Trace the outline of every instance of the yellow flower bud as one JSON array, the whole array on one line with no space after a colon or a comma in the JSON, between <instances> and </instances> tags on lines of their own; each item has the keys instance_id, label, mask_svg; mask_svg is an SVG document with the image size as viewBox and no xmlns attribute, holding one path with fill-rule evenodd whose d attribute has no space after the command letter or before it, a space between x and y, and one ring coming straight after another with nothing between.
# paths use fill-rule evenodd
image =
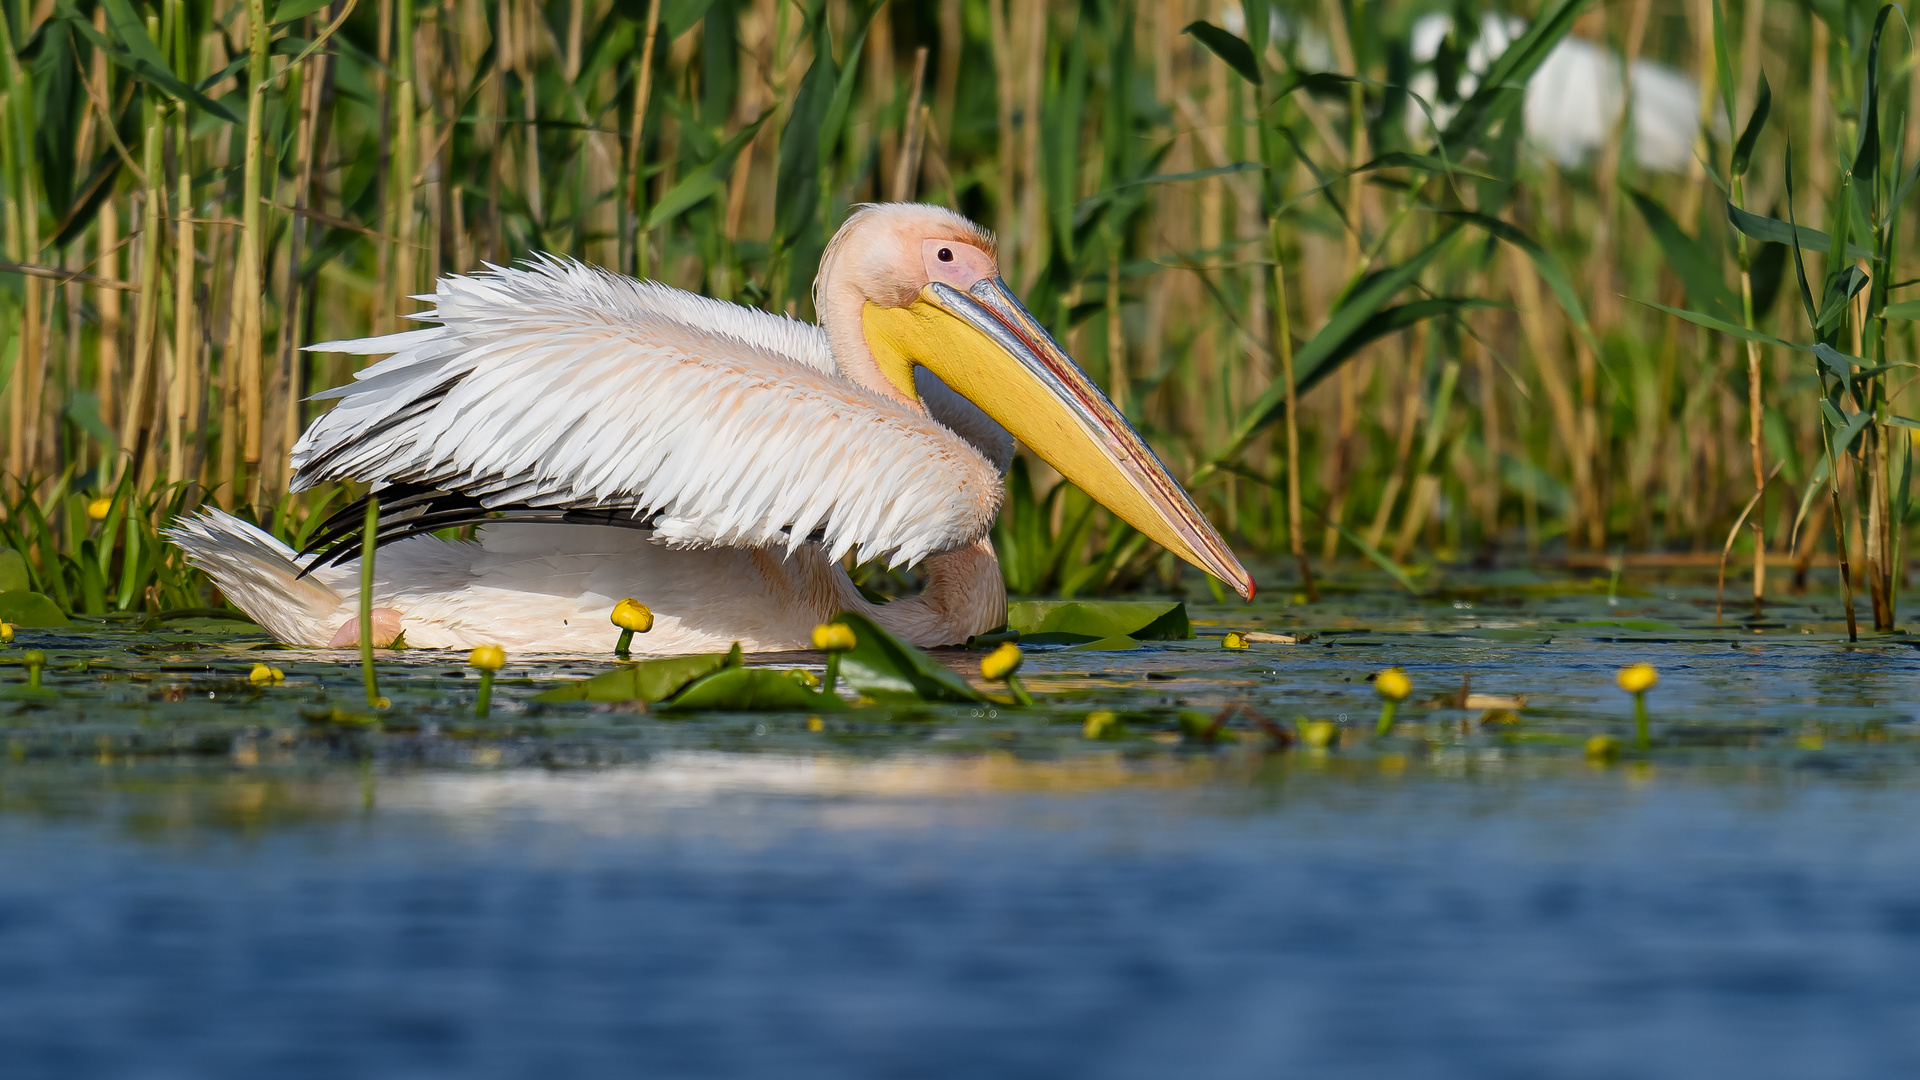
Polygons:
<instances>
[{"instance_id":1,"label":"yellow flower bud","mask_svg":"<svg viewBox=\"0 0 1920 1080\"><path fill-rule=\"evenodd\" d=\"M630 597L617 602L611 613L611 622L620 629L640 633L649 632L654 624L653 614L647 606Z\"/></svg>"},{"instance_id":2,"label":"yellow flower bud","mask_svg":"<svg viewBox=\"0 0 1920 1080\"><path fill-rule=\"evenodd\" d=\"M506 655L503 649L496 645L484 645L471 650L469 664L477 669L488 672L499 670L506 663Z\"/></svg>"},{"instance_id":3,"label":"yellow flower bud","mask_svg":"<svg viewBox=\"0 0 1920 1080\"><path fill-rule=\"evenodd\" d=\"M1637 664L1621 668L1617 673L1616 680L1619 686L1627 692L1637 694L1645 692L1658 683L1658 672L1651 665Z\"/></svg>"},{"instance_id":4,"label":"yellow flower bud","mask_svg":"<svg viewBox=\"0 0 1920 1080\"><path fill-rule=\"evenodd\" d=\"M812 644L815 649L826 652L843 652L853 649L857 643L857 639L852 630L844 624L832 623L824 623L816 626L812 632Z\"/></svg>"},{"instance_id":5,"label":"yellow flower bud","mask_svg":"<svg viewBox=\"0 0 1920 1080\"><path fill-rule=\"evenodd\" d=\"M1245 635L1238 631L1233 631L1226 634L1222 641L1223 648L1235 650L1243 650L1251 647Z\"/></svg>"},{"instance_id":6,"label":"yellow flower bud","mask_svg":"<svg viewBox=\"0 0 1920 1080\"><path fill-rule=\"evenodd\" d=\"M14 633L15 629L13 624L0 622L0 643L10 644L14 639Z\"/></svg>"},{"instance_id":7,"label":"yellow flower bud","mask_svg":"<svg viewBox=\"0 0 1920 1080\"><path fill-rule=\"evenodd\" d=\"M1389 701L1398 702L1407 698L1412 690L1412 684L1405 671L1397 666L1380 672L1375 679L1375 691L1383 698Z\"/></svg>"},{"instance_id":8,"label":"yellow flower bud","mask_svg":"<svg viewBox=\"0 0 1920 1080\"><path fill-rule=\"evenodd\" d=\"M1011 642L1004 642L982 660L980 668L982 676L989 681L996 682L1004 680L1013 675L1021 665L1023 658L1021 650Z\"/></svg>"},{"instance_id":9,"label":"yellow flower bud","mask_svg":"<svg viewBox=\"0 0 1920 1080\"><path fill-rule=\"evenodd\" d=\"M1302 740L1310 747L1316 749L1325 749L1339 741L1339 728L1334 722L1323 720L1313 720L1302 724L1300 731Z\"/></svg>"},{"instance_id":10,"label":"yellow flower bud","mask_svg":"<svg viewBox=\"0 0 1920 1080\"><path fill-rule=\"evenodd\" d=\"M251 670L249 677L250 682L257 685L268 685L284 681L284 673L278 669L269 666L263 663L256 663Z\"/></svg>"},{"instance_id":11,"label":"yellow flower bud","mask_svg":"<svg viewBox=\"0 0 1920 1080\"><path fill-rule=\"evenodd\" d=\"M109 497L102 496L93 500L88 505L87 512L90 519L97 521L105 520L111 510L114 501Z\"/></svg>"},{"instance_id":12,"label":"yellow flower bud","mask_svg":"<svg viewBox=\"0 0 1920 1080\"><path fill-rule=\"evenodd\" d=\"M1097 710L1088 714L1084 722L1083 731L1084 738L1091 740L1102 740L1120 737L1124 732L1124 727L1118 714L1110 710Z\"/></svg>"}]
</instances>

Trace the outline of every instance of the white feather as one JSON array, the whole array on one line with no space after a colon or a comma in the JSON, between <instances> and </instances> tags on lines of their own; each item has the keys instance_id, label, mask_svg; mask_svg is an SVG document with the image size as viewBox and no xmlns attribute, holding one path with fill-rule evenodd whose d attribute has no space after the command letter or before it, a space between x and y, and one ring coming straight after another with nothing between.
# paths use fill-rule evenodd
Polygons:
<instances>
[{"instance_id":1,"label":"white feather","mask_svg":"<svg viewBox=\"0 0 1920 1080\"><path fill-rule=\"evenodd\" d=\"M681 546L799 546L818 530L829 557L884 558L897 565L966 547L987 534L999 506L1001 465L930 416L838 377L824 335L817 327L570 263L545 258L524 269L489 268L484 274L443 279L425 319L439 326L314 348L365 354L392 352L328 395L340 403L311 426L293 451L297 490L331 479L418 483L481 494L490 505L519 501L551 506L613 506L656 515L655 538ZM973 433L998 452L992 432Z\"/></svg>"}]
</instances>

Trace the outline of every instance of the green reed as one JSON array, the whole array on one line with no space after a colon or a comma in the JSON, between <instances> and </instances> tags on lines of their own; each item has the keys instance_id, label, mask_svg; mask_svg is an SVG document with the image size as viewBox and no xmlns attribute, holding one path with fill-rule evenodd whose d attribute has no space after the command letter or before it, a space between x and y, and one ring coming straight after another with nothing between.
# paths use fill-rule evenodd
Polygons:
<instances>
[{"instance_id":1,"label":"green reed","mask_svg":"<svg viewBox=\"0 0 1920 1080\"><path fill-rule=\"evenodd\" d=\"M1426 567L1504 549L1594 561L1617 549L1739 554L1763 599L1769 565L1833 565L1869 595L1876 629L1894 626L1909 515L1912 301L1901 300L1916 124L1906 24L1871 4L1522 2L1529 29L1475 82L1464 79L1465 34L1443 43L1430 101L1409 94L1411 25L1432 10L1476 26L1486 4L936 0L875 5L852 0L62 0L0 4L0 371L7 397L0 540L26 553L35 585L72 610L97 613L204 606L206 585L158 537L171 518L212 500L295 542L341 491L287 496L286 451L358 360L301 351L309 342L403 329L436 277L547 250L805 318L821 247L855 202L904 196L951 206L997 230L1004 275L1147 436L1237 547L1271 554L1310 599L1316 576L1375 562L1416 588ZM1560 167L1525 144L1523 83L1566 36L1689 70L1708 98L1692 171L1662 175L1635 162L1626 122L1585 165ZM1165 585L1178 573L1170 558L1035 462L1021 461L995 538L1013 592L1069 595ZM874 573L867 584L891 592L913 583Z\"/></svg>"}]
</instances>

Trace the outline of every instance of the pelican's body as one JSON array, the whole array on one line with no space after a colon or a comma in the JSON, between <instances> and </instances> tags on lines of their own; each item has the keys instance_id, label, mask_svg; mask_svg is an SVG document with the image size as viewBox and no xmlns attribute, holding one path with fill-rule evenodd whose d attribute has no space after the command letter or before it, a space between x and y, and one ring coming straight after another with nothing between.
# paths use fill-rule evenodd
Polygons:
<instances>
[{"instance_id":1,"label":"pelican's body","mask_svg":"<svg viewBox=\"0 0 1920 1080\"><path fill-rule=\"evenodd\" d=\"M639 598L657 617L635 651L673 653L721 648L736 640L748 651L805 648L815 624L857 610L918 645L953 644L1005 622L1004 586L988 537L1014 441L999 416L1129 521L1138 518L1246 592L1252 584L1128 426L1002 291L986 236L962 218L930 207L870 207L855 215L828 248L816 292L821 328L558 260L441 281L427 329L315 348L390 356L361 372L294 448L295 490L343 478L374 483L380 500L382 545L375 562L376 644L402 630L410 646L456 648L495 643L515 652L605 652L613 633L607 614L622 597ZM359 564L335 561L347 547L352 514L330 523L331 552L299 555L246 523L216 512L179 523L171 535L235 603L287 644L356 645ZM839 566L848 553L927 569L922 595L870 605ZM482 525L474 542L448 542L423 533L463 522ZM1028 367L1045 382L1041 391L1017 392Z\"/></svg>"}]
</instances>

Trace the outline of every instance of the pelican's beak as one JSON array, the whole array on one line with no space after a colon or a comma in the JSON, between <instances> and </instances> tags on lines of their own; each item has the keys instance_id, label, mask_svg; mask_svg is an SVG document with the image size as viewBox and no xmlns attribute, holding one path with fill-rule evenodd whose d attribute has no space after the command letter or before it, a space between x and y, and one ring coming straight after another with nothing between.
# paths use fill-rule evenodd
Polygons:
<instances>
[{"instance_id":1,"label":"pelican's beak","mask_svg":"<svg viewBox=\"0 0 1920 1080\"><path fill-rule=\"evenodd\" d=\"M889 308L868 302L863 313L864 334L880 370L908 395L913 395L913 367L925 366L1104 507L1168 550L1232 586L1243 598L1251 599L1256 586L1227 545L1121 413L1045 331L998 277L980 279L966 293L940 282L929 283L907 308Z\"/></svg>"}]
</instances>

